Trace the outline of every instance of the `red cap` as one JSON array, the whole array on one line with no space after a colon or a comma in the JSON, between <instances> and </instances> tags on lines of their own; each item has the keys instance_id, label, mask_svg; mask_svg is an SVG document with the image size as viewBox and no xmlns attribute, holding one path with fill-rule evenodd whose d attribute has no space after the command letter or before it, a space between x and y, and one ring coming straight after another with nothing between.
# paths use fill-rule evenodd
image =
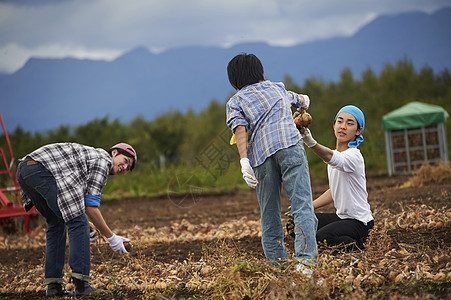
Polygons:
<instances>
[{"instance_id":1,"label":"red cap","mask_svg":"<svg viewBox=\"0 0 451 300\"><path fill-rule=\"evenodd\" d=\"M134 158L134 162L138 161L137 160L137 156L136 152L133 148L133 147L126 143L119 143L115 145L110 148L112 149L116 148L121 149L128 153Z\"/></svg>"}]
</instances>

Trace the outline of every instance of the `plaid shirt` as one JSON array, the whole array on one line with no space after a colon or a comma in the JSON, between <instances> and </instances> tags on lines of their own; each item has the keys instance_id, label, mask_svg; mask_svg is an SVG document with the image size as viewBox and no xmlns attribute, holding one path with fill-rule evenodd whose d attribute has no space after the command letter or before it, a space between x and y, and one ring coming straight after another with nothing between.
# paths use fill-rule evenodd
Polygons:
<instances>
[{"instance_id":1,"label":"plaid shirt","mask_svg":"<svg viewBox=\"0 0 451 300\"><path fill-rule=\"evenodd\" d=\"M243 88L230 98L226 105L227 115L227 125L234 133L237 126L244 125L248 134L248 144L247 153L251 166L256 167L263 163L267 158L278 151L289 147L297 143L302 138L293 121L292 115L291 106L300 107L308 109L310 103L308 99L299 94L286 90L283 83L276 83L266 80Z\"/></svg>"},{"instance_id":2,"label":"plaid shirt","mask_svg":"<svg viewBox=\"0 0 451 300\"><path fill-rule=\"evenodd\" d=\"M108 152L102 149L98 149L74 143L57 143L44 146L27 155L34 160L41 163L45 168L51 172L55 179L58 191L57 196L58 206L65 222L79 216L85 212L85 207L84 196L87 194L96 196L100 196L104 185L106 184L109 173L113 165L112 159ZM25 193L22 193L23 205L29 205L31 201Z\"/></svg>"}]
</instances>

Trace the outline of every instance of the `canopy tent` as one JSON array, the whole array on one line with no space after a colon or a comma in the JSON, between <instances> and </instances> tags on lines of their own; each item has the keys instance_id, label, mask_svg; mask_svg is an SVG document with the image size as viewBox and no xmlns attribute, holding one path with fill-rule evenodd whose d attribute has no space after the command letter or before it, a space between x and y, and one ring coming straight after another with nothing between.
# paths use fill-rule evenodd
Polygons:
<instances>
[{"instance_id":1,"label":"canopy tent","mask_svg":"<svg viewBox=\"0 0 451 300\"><path fill-rule=\"evenodd\" d=\"M386 147L389 175L396 174L407 174L414 170L427 161L431 163L448 160L448 155L446 131L446 121L449 116L446 110L439 106L417 102L411 102L383 116L382 121L382 127L385 132Z\"/></svg>"},{"instance_id":2,"label":"canopy tent","mask_svg":"<svg viewBox=\"0 0 451 300\"><path fill-rule=\"evenodd\" d=\"M439 106L435 105L418 102L411 102L383 116L382 121L382 129L387 130L393 130L425 127L440 123L444 123L449 116L446 110Z\"/></svg>"}]
</instances>

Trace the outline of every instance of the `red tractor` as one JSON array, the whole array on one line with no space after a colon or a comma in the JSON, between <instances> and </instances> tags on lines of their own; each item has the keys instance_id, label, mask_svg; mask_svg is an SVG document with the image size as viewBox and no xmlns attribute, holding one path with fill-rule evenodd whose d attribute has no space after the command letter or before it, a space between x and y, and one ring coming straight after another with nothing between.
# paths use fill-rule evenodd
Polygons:
<instances>
[{"instance_id":1,"label":"red tractor","mask_svg":"<svg viewBox=\"0 0 451 300\"><path fill-rule=\"evenodd\" d=\"M9 137L4 124L1 114L0 115L0 120L9 154L9 163L4 150L0 146L0 186L6 185L8 186L0 189L0 225L4 230L9 232L18 230L18 224L22 225L22 219L23 221L23 232L30 233L30 220L37 220L38 214L37 210L33 207L30 211L26 212L21 202L20 195L20 187L18 184L16 174L16 168L14 164L14 158Z\"/></svg>"}]
</instances>

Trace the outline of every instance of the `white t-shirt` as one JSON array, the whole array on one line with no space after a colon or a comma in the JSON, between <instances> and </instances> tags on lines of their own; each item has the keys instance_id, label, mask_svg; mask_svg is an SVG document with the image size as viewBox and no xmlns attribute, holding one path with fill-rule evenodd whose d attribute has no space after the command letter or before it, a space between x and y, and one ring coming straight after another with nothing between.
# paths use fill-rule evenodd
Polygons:
<instances>
[{"instance_id":1,"label":"white t-shirt","mask_svg":"<svg viewBox=\"0 0 451 300\"><path fill-rule=\"evenodd\" d=\"M331 159L328 163L328 168L329 185L336 210L337 215L342 219L350 218L358 220L366 224L373 219L370 206L367 200L368 196L366 189L366 183L364 159L359 149L355 148L349 148L342 152L333 149L333 155Z\"/></svg>"}]
</instances>

